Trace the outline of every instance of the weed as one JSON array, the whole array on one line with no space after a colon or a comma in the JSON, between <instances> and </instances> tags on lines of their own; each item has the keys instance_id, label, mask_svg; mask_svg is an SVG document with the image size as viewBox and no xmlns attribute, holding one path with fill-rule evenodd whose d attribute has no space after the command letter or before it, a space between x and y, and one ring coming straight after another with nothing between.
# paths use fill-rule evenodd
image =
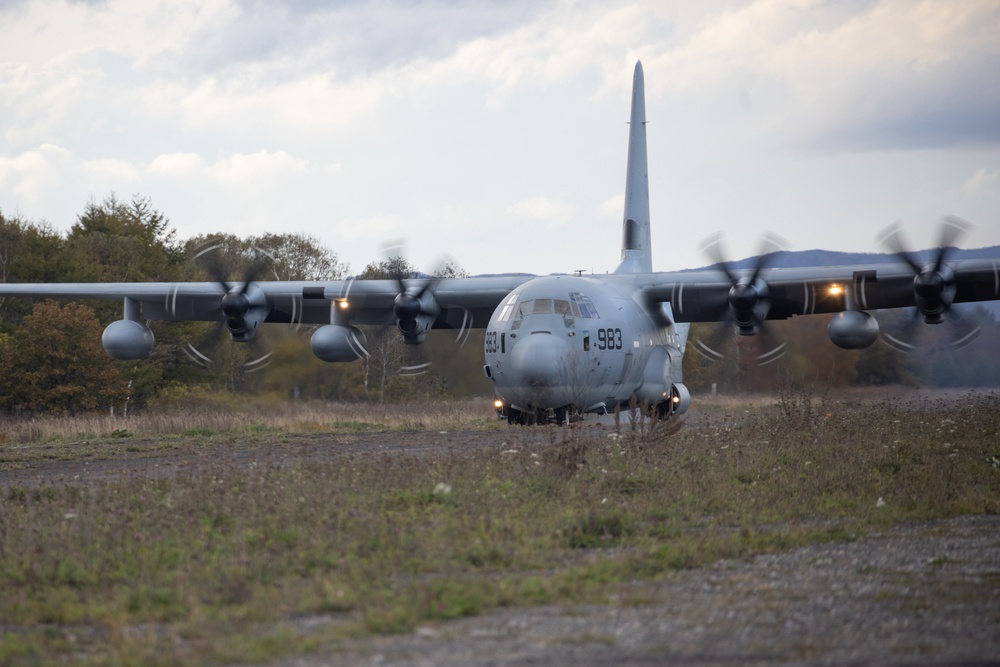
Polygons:
<instances>
[{"instance_id":1,"label":"weed","mask_svg":"<svg viewBox=\"0 0 1000 667\"><path fill-rule=\"evenodd\" d=\"M568 527L561 532L565 537L566 546L573 549L603 547L610 547L618 544L626 537L634 533L635 529L633 518L615 507L607 510L591 509L581 516L575 517L570 521Z\"/></svg>"},{"instance_id":2,"label":"weed","mask_svg":"<svg viewBox=\"0 0 1000 667\"><path fill-rule=\"evenodd\" d=\"M613 439L601 428L554 429L491 449L423 451L413 455L356 455L322 460L234 463L232 457L210 457L167 478L131 470L102 482L7 487L0 508L0 611L5 630L0 643L0 662L49 664L70 661L84 649L67 641L65 632L89 633L85 653L93 663L247 663L308 650L318 644L288 627L289 619L318 614L342 614L349 618L338 632L349 634L407 632L427 621L472 615L501 606L605 601L622 584L712 562L856 536L894 522L1000 510L1000 476L992 463L1000 424L1000 401L989 397L931 406L881 401L857 404L791 396L753 411L717 409L699 426L670 436L641 420ZM128 422L129 445L105 437L43 444L44 428L31 426L41 438L24 445L9 436L0 449L14 464L47 456L82 459L156 450L238 447L244 442L276 446L292 432L354 422L389 432L406 426L446 431L464 422L475 439L481 421L462 422L445 403L436 423L426 414L379 415L333 406L326 415L299 408L275 417L226 415ZM92 428L66 422L61 425L73 434ZM94 421L104 435L121 425Z\"/></svg>"},{"instance_id":3,"label":"weed","mask_svg":"<svg viewBox=\"0 0 1000 667\"><path fill-rule=\"evenodd\" d=\"M10 444L97 440L105 438L175 435L209 437L224 433L235 433L257 437L270 435L277 432L319 432L344 433L419 430L494 430L501 427L488 401L470 400L439 401L430 409L423 403L401 404L388 411L384 406L374 410L371 404L329 403L318 401L242 403L218 406L210 401L202 405L195 403L182 407L162 407L131 414L127 418L98 414L4 419L0 424L0 450Z\"/></svg>"}]
</instances>

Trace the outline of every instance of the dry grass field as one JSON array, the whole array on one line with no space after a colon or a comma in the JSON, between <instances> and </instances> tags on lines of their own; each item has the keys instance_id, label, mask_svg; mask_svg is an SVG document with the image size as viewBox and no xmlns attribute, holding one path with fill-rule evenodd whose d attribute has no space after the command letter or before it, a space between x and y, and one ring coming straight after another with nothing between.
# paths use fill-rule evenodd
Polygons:
<instances>
[{"instance_id":1,"label":"dry grass field","mask_svg":"<svg viewBox=\"0 0 1000 667\"><path fill-rule=\"evenodd\" d=\"M126 420L101 417L2 422L0 429L0 664L130 665L260 663L378 635L408 632L426 623L551 603L607 603L609 591L734 558L785 552L796 547L851 540L908 521L1000 513L1000 396L972 391L926 398L892 397L870 392L832 397L798 393L697 403L686 427L671 435L660 425L641 421L518 429L497 422L487 401L446 402L429 406L296 405L140 414ZM643 605L641 585L634 594L617 604ZM301 619L326 618L318 630Z\"/></svg>"}]
</instances>

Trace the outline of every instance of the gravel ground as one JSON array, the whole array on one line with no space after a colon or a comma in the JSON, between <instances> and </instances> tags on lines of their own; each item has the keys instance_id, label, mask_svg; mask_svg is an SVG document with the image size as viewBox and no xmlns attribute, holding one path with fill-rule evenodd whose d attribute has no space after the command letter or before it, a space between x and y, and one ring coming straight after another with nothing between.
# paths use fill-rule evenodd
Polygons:
<instances>
[{"instance_id":1,"label":"gravel ground","mask_svg":"<svg viewBox=\"0 0 1000 667\"><path fill-rule=\"evenodd\" d=\"M421 628L413 634L338 643L311 655L284 659L273 664L282 667L354 666L593 665L1000 665L1000 516L977 516L899 526L854 542L814 546L783 554L720 562L708 568L679 572L661 581L622 586L606 604L515 609ZM216 443L209 447L166 448L139 440L112 456L70 461L44 456L47 443L10 449L9 461L0 466L0 486L95 483L127 475L168 476L206 466L298 465L345 455L468 449L470 440L483 447L542 443L559 436L548 430L507 429L485 433L444 432L339 436L299 435L268 443ZM302 619L300 630L323 629L341 618ZM586 429L583 437L606 438L604 428Z\"/></svg>"},{"instance_id":2,"label":"gravel ground","mask_svg":"<svg viewBox=\"0 0 1000 667\"><path fill-rule=\"evenodd\" d=\"M421 628L414 634L361 641L276 663L285 667L317 667L323 665L392 666L594 665L1000 665L1000 516L977 516L901 526L855 542L820 545L744 561L726 560L704 569L679 572L663 581L625 586L606 605L554 606L513 610Z\"/></svg>"}]
</instances>

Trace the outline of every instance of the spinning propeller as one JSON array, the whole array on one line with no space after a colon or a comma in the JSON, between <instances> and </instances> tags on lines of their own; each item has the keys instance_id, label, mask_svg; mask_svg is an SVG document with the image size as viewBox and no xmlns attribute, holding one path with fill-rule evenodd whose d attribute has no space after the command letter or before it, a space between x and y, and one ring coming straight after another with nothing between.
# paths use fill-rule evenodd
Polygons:
<instances>
[{"instance_id":1,"label":"spinning propeller","mask_svg":"<svg viewBox=\"0 0 1000 667\"><path fill-rule=\"evenodd\" d=\"M222 243L210 241L197 249L191 260L204 267L220 288L219 309L224 317L219 321L210 334L197 345L188 343L183 350L196 364L207 368L215 362L211 354L216 354L225 328L233 341L251 343L252 357L241 365L244 372L255 372L269 365L272 353L265 337L258 334L258 329L271 311L266 298L255 282L267 268L267 259L274 260L269 254L256 248L252 249L256 256L249 264L242 281L230 283L220 250L224 248Z\"/></svg>"},{"instance_id":2,"label":"spinning propeller","mask_svg":"<svg viewBox=\"0 0 1000 667\"><path fill-rule=\"evenodd\" d=\"M393 311L397 321L397 325L406 343L415 345L423 342L424 337L443 312L436 295L436 290L441 280L454 274L456 265L453 260L447 259L441 262L437 271L429 277L418 277L402 254L404 247L401 241L383 248L387 258L385 265L390 278L395 281L399 290L393 304ZM445 309L447 324L458 331L455 341L462 346L467 339L472 326L472 315L465 307L449 304Z\"/></svg>"},{"instance_id":3,"label":"spinning propeller","mask_svg":"<svg viewBox=\"0 0 1000 667\"><path fill-rule=\"evenodd\" d=\"M725 308L726 320L707 343L699 339L695 344L695 350L712 361L723 359L725 355L716 350L729 329L729 322L735 324L737 333L741 336L752 336L761 333L768 335L764 325L771 303L770 289L760 275L773 258L775 252L785 249L788 244L778 236L769 234L762 239L760 249L748 274L738 273L727 259L720 232L703 240L701 251L712 260L714 267L724 274L731 286L727 293L718 297L725 300L716 307ZM758 365L764 365L777 360L784 354L786 343L782 342L756 357Z\"/></svg>"},{"instance_id":4,"label":"spinning propeller","mask_svg":"<svg viewBox=\"0 0 1000 667\"><path fill-rule=\"evenodd\" d=\"M957 240L973 227L970 223L955 216L948 215L941 220L939 242L929 263L923 264L908 250L898 220L879 234L879 241L910 268L914 276L911 288L916 307L913 318L913 325L920 317L926 324L941 324L947 320L954 330L949 346L953 349L961 349L975 340L980 332L980 327L966 322L952 307L956 291L956 285L954 273L945 261ZM916 326L907 326L909 335L897 336L887 333L882 336L892 347L904 352L912 352L920 346L915 342Z\"/></svg>"},{"instance_id":5,"label":"spinning propeller","mask_svg":"<svg viewBox=\"0 0 1000 667\"><path fill-rule=\"evenodd\" d=\"M403 243L397 242L383 249L387 257L386 265L391 279L396 282L398 289L393 305L393 312L404 341L407 345L420 346L407 354L409 358L399 370L400 375L420 375L428 373L433 363L427 357L437 357L442 353L436 345L423 345L426 336L444 311L445 322L457 331L454 341L460 348L467 341L472 327L472 313L466 308L449 304L443 309L437 298L436 291L443 277L454 272L455 262L444 259L433 276L417 278L409 263L403 256ZM438 362L433 365L439 368L448 368L450 364Z\"/></svg>"}]
</instances>

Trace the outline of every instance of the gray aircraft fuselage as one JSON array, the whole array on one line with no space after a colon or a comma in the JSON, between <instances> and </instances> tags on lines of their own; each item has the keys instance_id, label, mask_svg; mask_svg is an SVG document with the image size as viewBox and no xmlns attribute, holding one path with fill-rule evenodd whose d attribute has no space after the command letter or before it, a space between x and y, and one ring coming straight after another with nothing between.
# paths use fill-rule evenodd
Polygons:
<instances>
[{"instance_id":1,"label":"gray aircraft fuselage","mask_svg":"<svg viewBox=\"0 0 1000 667\"><path fill-rule=\"evenodd\" d=\"M551 408L557 410L571 406L582 412L606 412L634 397L651 405L669 401L672 384L681 382L682 352L687 333L687 325L657 326L641 305L632 298L633 286L587 277L562 275L535 278L515 289L494 312L486 328L485 345L486 374L493 382L498 399L514 410L513 414Z\"/></svg>"}]
</instances>

